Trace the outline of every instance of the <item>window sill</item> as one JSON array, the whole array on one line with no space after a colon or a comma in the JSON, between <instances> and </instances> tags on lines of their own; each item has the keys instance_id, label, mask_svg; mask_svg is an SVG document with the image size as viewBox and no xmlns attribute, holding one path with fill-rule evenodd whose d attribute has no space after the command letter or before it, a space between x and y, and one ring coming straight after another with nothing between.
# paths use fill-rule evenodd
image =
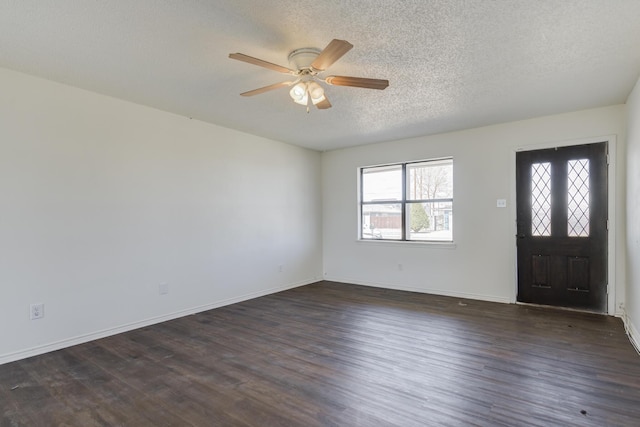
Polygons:
<instances>
[{"instance_id":1,"label":"window sill","mask_svg":"<svg viewBox=\"0 0 640 427\"><path fill-rule=\"evenodd\" d=\"M355 242L362 244L368 244L388 246L394 246L417 247L423 248L448 249L456 249L457 245L455 242L451 242L447 241L443 242L437 241L401 241L393 240L371 239L359 239Z\"/></svg>"}]
</instances>

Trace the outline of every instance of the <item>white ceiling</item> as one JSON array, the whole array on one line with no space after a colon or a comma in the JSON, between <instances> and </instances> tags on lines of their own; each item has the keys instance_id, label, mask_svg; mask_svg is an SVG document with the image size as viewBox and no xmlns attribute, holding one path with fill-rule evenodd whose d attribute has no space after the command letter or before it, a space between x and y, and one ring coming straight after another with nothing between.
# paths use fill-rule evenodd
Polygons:
<instances>
[{"instance_id":1,"label":"white ceiling","mask_svg":"<svg viewBox=\"0 0 640 427\"><path fill-rule=\"evenodd\" d=\"M601 106L624 103L640 73L640 0L313 0L134 0L5 0L0 3L0 66L261 136L319 150L324 150L443 132ZM383 91L333 86L326 89L334 108L307 113L304 107L293 103L285 88L248 98L238 93L288 79L286 75L227 58L230 52L239 52L286 66L288 53L299 47L323 47L334 38L349 40L355 47L329 69L329 74L389 79L390 87Z\"/></svg>"}]
</instances>

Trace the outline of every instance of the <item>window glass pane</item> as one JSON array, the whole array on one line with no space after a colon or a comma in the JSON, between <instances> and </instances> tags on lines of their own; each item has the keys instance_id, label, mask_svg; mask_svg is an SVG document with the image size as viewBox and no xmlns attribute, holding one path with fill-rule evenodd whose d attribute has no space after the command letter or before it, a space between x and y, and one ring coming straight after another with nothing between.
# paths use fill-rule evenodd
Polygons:
<instances>
[{"instance_id":1,"label":"window glass pane","mask_svg":"<svg viewBox=\"0 0 640 427\"><path fill-rule=\"evenodd\" d=\"M588 158L579 160L569 160L568 166L568 236L573 237L589 237L589 232L590 201L589 192L589 177L590 175Z\"/></svg>"},{"instance_id":2,"label":"window glass pane","mask_svg":"<svg viewBox=\"0 0 640 427\"><path fill-rule=\"evenodd\" d=\"M444 199L449 199L453 198L453 168L452 159L438 160L411 164L407 165L407 200L421 200Z\"/></svg>"},{"instance_id":3,"label":"window glass pane","mask_svg":"<svg viewBox=\"0 0 640 427\"><path fill-rule=\"evenodd\" d=\"M408 240L437 241L452 241L453 220L452 209L452 202L449 201L445 202L407 203L407 226L408 224L407 237Z\"/></svg>"},{"instance_id":4,"label":"window glass pane","mask_svg":"<svg viewBox=\"0 0 640 427\"><path fill-rule=\"evenodd\" d=\"M380 201L400 201L402 198L402 165L394 165L390 166L367 168L362 170L362 182L363 202Z\"/></svg>"},{"instance_id":5,"label":"window glass pane","mask_svg":"<svg viewBox=\"0 0 640 427\"><path fill-rule=\"evenodd\" d=\"M401 204L373 204L362 206L362 239L393 239L397 240L402 238L402 215Z\"/></svg>"},{"instance_id":6,"label":"window glass pane","mask_svg":"<svg viewBox=\"0 0 640 427\"><path fill-rule=\"evenodd\" d=\"M360 198L361 226L360 235L362 239L432 241L452 241L453 219L452 209L453 203L453 160L448 158L407 163L361 168L361 191Z\"/></svg>"},{"instance_id":7,"label":"window glass pane","mask_svg":"<svg viewBox=\"0 0 640 427\"><path fill-rule=\"evenodd\" d=\"M551 165L548 161L543 163L535 163L531 165L531 218L532 236L551 236Z\"/></svg>"}]
</instances>

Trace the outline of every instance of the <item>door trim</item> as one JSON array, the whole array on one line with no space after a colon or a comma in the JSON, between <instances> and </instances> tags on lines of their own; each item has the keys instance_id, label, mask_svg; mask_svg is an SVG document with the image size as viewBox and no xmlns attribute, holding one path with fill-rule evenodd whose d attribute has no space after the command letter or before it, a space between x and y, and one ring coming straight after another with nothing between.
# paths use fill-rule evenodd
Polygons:
<instances>
[{"instance_id":1,"label":"door trim","mask_svg":"<svg viewBox=\"0 0 640 427\"><path fill-rule=\"evenodd\" d=\"M518 272L517 267L517 246L515 237L517 233L516 178L516 152L530 151L560 147L589 144L601 142L608 142L609 163L607 168L608 174L608 212L609 226L607 232L608 251L607 262L607 288L608 292L607 301L607 314L621 316L622 312L616 308L625 301L617 299L616 265L617 255L616 239L617 229L616 188L617 178L616 174L617 168L617 135L605 135L604 136L531 144L519 146L512 150L510 162L510 210L511 225L513 270L512 271L513 282L511 298L512 302L517 303ZM621 298L625 294L621 291Z\"/></svg>"}]
</instances>

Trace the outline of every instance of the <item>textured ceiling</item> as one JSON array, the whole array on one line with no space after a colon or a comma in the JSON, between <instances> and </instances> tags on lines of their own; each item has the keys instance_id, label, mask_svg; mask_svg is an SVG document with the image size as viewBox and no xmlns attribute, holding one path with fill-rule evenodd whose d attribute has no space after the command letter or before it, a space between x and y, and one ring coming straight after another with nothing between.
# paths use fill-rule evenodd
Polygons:
<instances>
[{"instance_id":1,"label":"textured ceiling","mask_svg":"<svg viewBox=\"0 0 640 427\"><path fill-rule=\"evenodd\" d=\"M165 0L5 0L0 3L0 66L277 140L319 150L324 150L456 130L575 110L624 103L640 73L640 0L359 0L268 0ZM355 47L329 69L329 74L389 79L390 87L383 91L331 86L326 89L334 108L306 113L305 108L292 102L285 88L249 98L238 96L242 92L285 80L289 76L227 58L230 52L239 52L286 66L288 53L299 47L323 47L333 38L348 40Z\"/></svg>"}]
</instances>

